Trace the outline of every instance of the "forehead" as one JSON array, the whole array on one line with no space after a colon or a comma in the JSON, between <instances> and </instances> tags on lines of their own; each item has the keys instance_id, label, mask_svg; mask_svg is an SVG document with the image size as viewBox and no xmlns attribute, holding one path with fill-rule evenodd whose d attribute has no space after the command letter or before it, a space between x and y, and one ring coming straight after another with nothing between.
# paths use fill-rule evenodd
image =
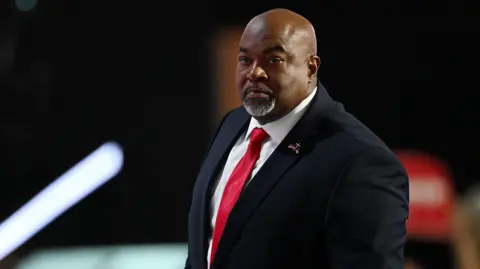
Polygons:
<instances>
[{"instance_id":1,"label":"forehead","mask_svg":"<svg viewBox=\"0 0 480 269\"><path fill-rule=\"evenodd\" d=\"M242 48L250 50L263 50L270 47L282 47L286 51L293 53L296 49L295 42L293 42L295 39L295 30L291 27L287 25L281 26L273 25L269 25L263 22L259 22L247 26L238 45Z\"/></svg>"}]
</instances>

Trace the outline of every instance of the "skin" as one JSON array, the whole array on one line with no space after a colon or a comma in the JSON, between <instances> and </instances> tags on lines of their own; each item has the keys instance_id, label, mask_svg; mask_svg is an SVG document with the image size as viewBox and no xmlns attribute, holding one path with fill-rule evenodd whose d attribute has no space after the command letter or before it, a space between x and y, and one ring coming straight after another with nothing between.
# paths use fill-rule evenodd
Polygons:
<instances>
[{"instance_id":1,"label":"skin","mask_svg":"<svg viewBox=\"0 0 480 269\"><path fill-rule=\"evenodd\" d=\"M466 198L458 207L452 220L452 238L453 248L456 258L458 268L463 269L480 269L480 218L478 217L480 214L480 206ZM478 188L476 195L480 195L480 191Z\"/></svg>"},{"instance_id":2,"label":"skin","mask_svg":"<svg viewBox=\"0 0 480 269\"><path fill-rule=\"evenodd\" d=\"M257 16L250 21L243 32L239 45L239 50L236 77L237 88L246 110L262 124L274 121L286 115L311 93L315 89L317 81L317 72L320 65L320 59L317 55L315 30L310 22L300 15L285 9L273 9Z\"/></svg>"}]
</instances>

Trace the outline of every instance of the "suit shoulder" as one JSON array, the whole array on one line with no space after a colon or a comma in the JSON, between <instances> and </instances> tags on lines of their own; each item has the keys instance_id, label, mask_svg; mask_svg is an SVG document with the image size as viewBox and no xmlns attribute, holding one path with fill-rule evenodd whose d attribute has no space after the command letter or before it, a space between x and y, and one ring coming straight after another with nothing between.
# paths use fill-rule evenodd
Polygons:
<instances>
[{"instance_id":1,"label":"suit shoulder","mask_svg":"<svg viewBox=\"0 0 480 269\"><path fill-rule=\"evenodd\" d=\"M232 123L233 123L232 118L238 117L238 116L241 112L241 107L237 108L229 111L224 115L216 126L216 129L212 136L210 140L209 147L208 147L209 149L212 145L214 141L222 129L227 128L229 128Z\"/></svg>"},{"instance_id":2,"label":"suit shoulder","mask_svg":"<svg viewBox=\"0 0 480 269\"><path fill-rule=\"evenodd\" d=\"M405 168L396 155L378 136L359 120L349 113L342 109L331 113L325 117L327 129L332 133L331 138L335 141L336 147L341 152L343 152L341 159L342 166L341 171L347 170L354 174L363 173L366 169L371 172L375 169L376 172L381 171L389 171L385 173L395 171L404 178L408 178Z\"/></svg>"},{"instance_id":3,"label":"suit shoulder","mask_svg":"<svg viewBox=\"0 0 480 269\"><path fill-rule=\"evenodd\" d=\"M321 124L324 128L320 128L330 134L328 135L337 140L348 153L348 157L362 153L369 153L377 156L382 155L385 157L396 159L395 155L382 139L377 136L377 135L358 119L344 109L342 104L337 102L336 106L325 114Z\"/></svg>"},{"instance_id":4,"label":"suit shoulder","mask_svg":"<svg viewBox=\"0 0 480 269\"><path fill-rule=\"evenodd\" d=\"M225 114L222 120L222 122L230 121L239 119L244 118L249 116L248 114L243 107L244 106L240 106L229 111Z\"/></svg>"}]
</instances>

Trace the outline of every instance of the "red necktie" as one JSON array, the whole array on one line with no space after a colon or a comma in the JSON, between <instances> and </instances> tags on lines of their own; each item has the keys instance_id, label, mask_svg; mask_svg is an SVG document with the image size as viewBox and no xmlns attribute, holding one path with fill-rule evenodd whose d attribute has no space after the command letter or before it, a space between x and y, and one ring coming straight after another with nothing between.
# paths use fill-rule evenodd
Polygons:
<instances>
[{"instance_id":1,"label":"red necktie","mask_svg":"<svg viewBox=\"0 0 480 269\"><path fill-rule=\"evenodd\" d=\"M213 263L213 258L215 253L229 215L237 201L249 177L260 154L262 143L268 138L268 134L261 128L255 128L252 132L249 145L246 153L245 154L236 166L229 178L224 190L217 214L212 241L212 246L210 259L210 263Z\"/></svg>"}]
</instances>

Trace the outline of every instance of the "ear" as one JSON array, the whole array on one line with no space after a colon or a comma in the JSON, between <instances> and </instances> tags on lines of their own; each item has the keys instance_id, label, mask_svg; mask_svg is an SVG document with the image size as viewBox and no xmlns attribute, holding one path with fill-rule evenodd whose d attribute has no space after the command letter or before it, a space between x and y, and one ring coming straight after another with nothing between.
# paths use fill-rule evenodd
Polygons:
<instances>
[{"instance_id":1,"label":"ear","mask_svg":"<svg viewBox=\"0 0 480 269\"><path fill-rule=\"evenodd\" d=\"M309 79L309 83L317 80L316 76L321 63L321 61L319 57L315 55L316 56L311 56L308 63L309 72L308 75Z\"/></svg>"}]
</instances>

